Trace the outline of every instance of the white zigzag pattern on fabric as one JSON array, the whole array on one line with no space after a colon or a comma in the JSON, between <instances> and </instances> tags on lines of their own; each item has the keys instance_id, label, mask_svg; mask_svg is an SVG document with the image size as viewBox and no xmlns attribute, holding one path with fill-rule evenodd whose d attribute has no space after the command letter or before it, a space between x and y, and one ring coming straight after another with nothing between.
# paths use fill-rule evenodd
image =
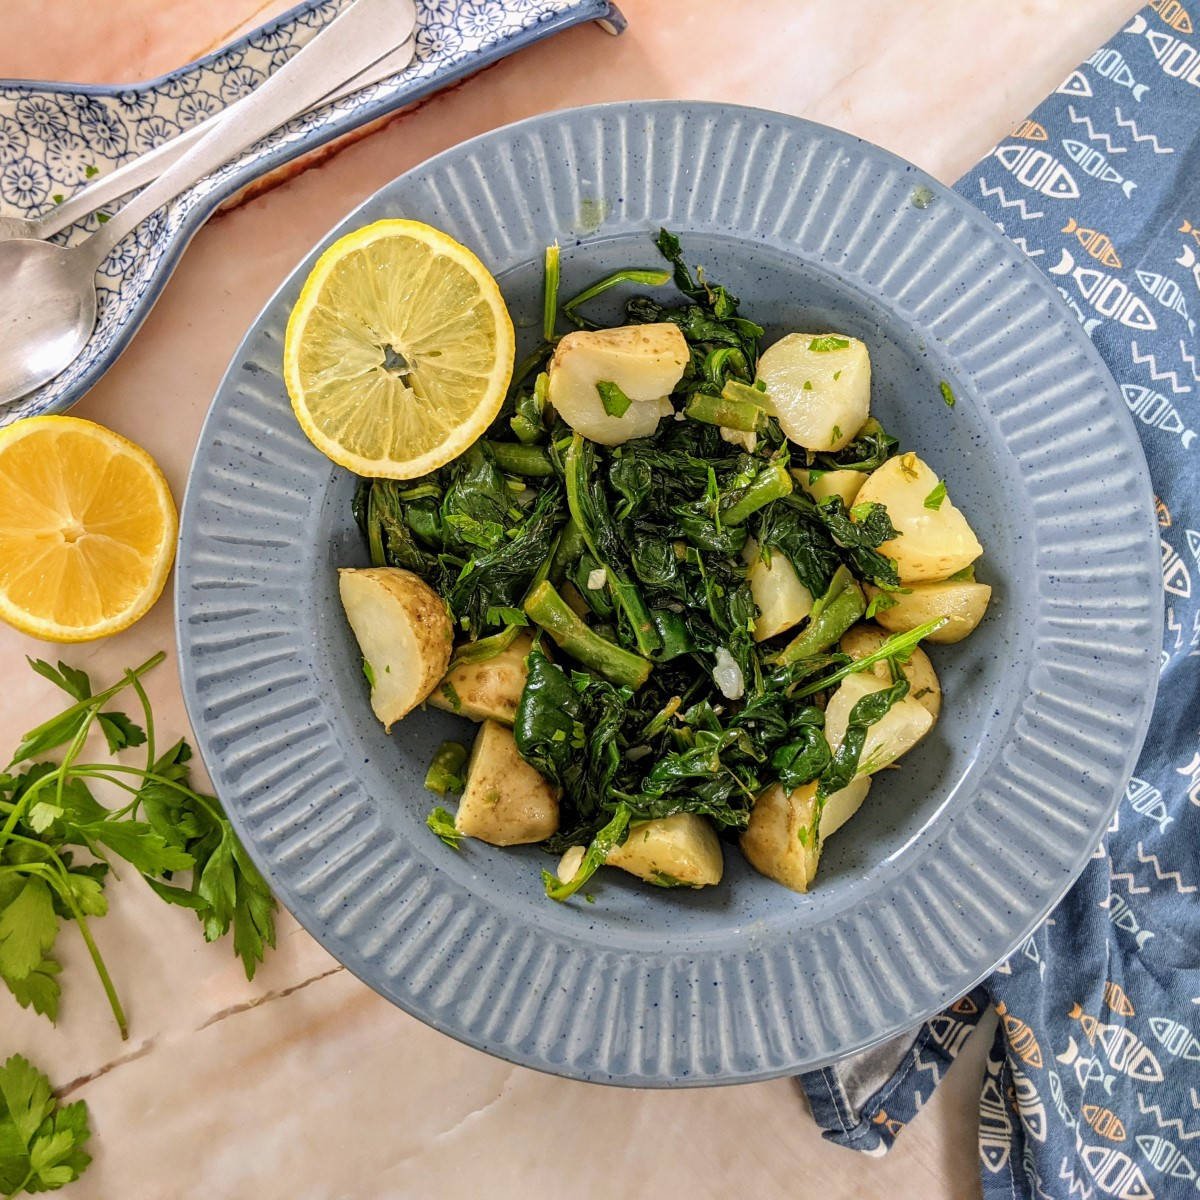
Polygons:
<instances>
[{"instance_id":1,"label":"white zigzag pattern on fabric","mask_svg":"<svg viewBox=\"0 0 1200 1200\"><path fill-rule=\"evenodd\" d=\"M1028 209L1024 198L1009 199L999 185L988 187L982 178L979 181L981 195L986 198L996 196L1002 208L1016 208L1024 220L1034 220L1046 215L1043 211L1031 213Z\"/></svg>"},{"instance_id":2,"label":"white zigzag pattern on fabric","mask_svg":"<svg viewBox=\"0 0 1200 1200\"><path fill-rule=\"evenodd\" d=\"M941 1081L941 1073L938 1062L934 1060L925 1061L919 1051L914 1054L914 1062L917 1071L928 1071L931 1075L934 1086Z\"/></svg>"},{"instance_id":3,"label":"white zigzag pattern on fabric","mask_svg":"<svg viewBox=\"0 0 1200 1200\"><path fill-rule=\"evenodd\" d=\"M1139 861L1145 864L1152 864L1159 880L1173 882L1176 889L1180 894L1187 894L1194 893L1199 890L1196 885L1184 885L1181 875L1178 871L1172 871L1164 872L1161 868L1158 857L1153 854L1146 855L1143 851L1143 846L1140 841L1137 846L1137 856Z\"/></svg>"},{"instance_id":4,"label":"white zigzag pattern on fabric","mask_svg":"<svg viewBox=\"0 0 1200 1200\"><path fill-rule=\"evenodd\" d=\"M1068 105L1068 115L1073 123L1085 125L1089 140L1102 142L1110 154L1126 153L1127 147L1116 145L1108 133L1096 130L1090 118L1086 114L1079 116L1072 105Z\"/></svg>"},{"instance_id":5,"label":"white zigzag pattern on fabric","mask_svg":"<svg viewBox=\"0 0 1200 1200\"><path fill-rule=\"evenodd\" d=\"M1132 895L1145 894L1149 893L1151 889L1147 886L1138 886L1132 873L1112 873L1110 877L1110 881L1115 884L1119 881L1127 881L1128 885L1128 894Z\"/></svg>"},{"instance_id":6,"label":"white zigzag pattern on fabric","mask_svg":"<svg viewBox=\"0 0 1200 1200\"><path fill-rule=\"evenodd\" d=\"M1115 116L1118 126L1128 128L1136 142L1149 142L1155 154L1167 154L1174 153L1174 148L1163 146L1154 134L1144 134L1139 132L1133 118L1124 119L1119 107L1115 107Z\"/></svg>"},{"instance_id":7,"label":"white zigzag pattern on fabric","mask_svg":"<svg viewBox=\"0 0 1200 1200\"><path fill-rule=\"evenodd\" d=\"M1042 248L1030 249L1026 240L1023 236L1009 237L1013 243L1023 250L1027 257L1033 258L1046 253Z\"/></svg>"},{"instance_id":8,"label":"white zigzag pattern on fabric","mask_svg":"<svg viewBox=\"0 0 1200 1200\"><path fill-rule=\"evenodd\" d=\"M1188 365L1191 375L1196 382L1200 382L1200 374L1197 373L1198 362L1196 357L1188 351L1185 341L1181 338L1179 341L1181 355L1184 361Z\"/></svg>"},{"instance_id":9,"label":"white zigzag pattern on fabric","mask_svg":"<svg viewBox=\"0 0 1200 1200\"><path fill-rule=\"evenodd\" d=\"M1149 372L1152 380L1167 380L1170 384L1174 394L1186 394L1191 392L1191 386L1181 383L1174 370L1166 371L1159 371L1155 358L1152 353L1140 354L1137 342L1134 338L1131 342L1131 351L1132 361L1136 364L1143 363L1149 365Z\"/></svg>"},{"instance_id":10,"label":"white zigzag pattern on fabric","mask_svg":"<svg viewBox=\"0 0 1200 1200\"><path fill-rule=\"evenodd\" d=\"M1137 1098L1140 1111L1144 1115L1153 1115L1160 1129L1170 1129L1177 1130L1181 1140L1187 1141L1200 1136L1200 1128L1189 1131L1185 1131L1182 1121L1178 1118L1164 1118L1161 1106L1157 1104L1146 1104L1139 1091ZM1195 1092L1193 1088L1193 1097Z\"/></svg>"}]
</instances>

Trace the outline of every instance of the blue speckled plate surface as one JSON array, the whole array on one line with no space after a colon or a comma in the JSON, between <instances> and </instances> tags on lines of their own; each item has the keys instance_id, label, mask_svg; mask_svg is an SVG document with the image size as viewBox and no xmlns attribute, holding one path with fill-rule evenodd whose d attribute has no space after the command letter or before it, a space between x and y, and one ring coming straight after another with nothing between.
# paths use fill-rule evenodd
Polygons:
<instances>
[{"instance_id":1,"label":"blue speckled plate surface","mask_svg":"<svg viewBox=\"0 0 1200 1200\"><path fill-rule=\"evenodd\" d=\"M815 890L801 897L757 876L730 847L721 888L664 894L613 871L595 881L596 903L558 906L543 897L537 869L551 861L534 848L449 850L427 832L423 770L438 739L470 733L455 717L419 711L386 736L370 712L355 646L338 605L334 568L367 561L349 512L353 480L313 451L293 420L279 373L283 324L319 246L264 309L235 357L206 422L184 505L177 584L178 632L185 695L202 754L244 840L283 902L336 957L383 995L446 1033L520 1063L579 1078L636 1085L682 1085L749 1080L817 1066L908 1028L969 989L1029 933L1068 887L1097 845L1141 744L1155 688L1161 607L1150 485L1129 414L1101 361L1046 279L978 212L912 166L851 136L786 116L726 106L669 102L608 105L547 115L486 135L439 156L385 187L328 236L388 215L428 219L474 248L498 276L527 349L540 314L540 260L545 243L562 241L564 293L619 265L656 263L649 233L663 223L683 234L686 254L743 297L743 312L767 325L769 340L794 327L849 330L872 348L875 415L945 478L987 548L981 575L996 588L987 620L969 641L931 650L946 695L941 723L898 769L879 776L861 814L827 844ZM951 411L938 393L944 378L959 398ZM929 207L913 205L916 187L932 189Z\"/></svg>"}]
</instances>

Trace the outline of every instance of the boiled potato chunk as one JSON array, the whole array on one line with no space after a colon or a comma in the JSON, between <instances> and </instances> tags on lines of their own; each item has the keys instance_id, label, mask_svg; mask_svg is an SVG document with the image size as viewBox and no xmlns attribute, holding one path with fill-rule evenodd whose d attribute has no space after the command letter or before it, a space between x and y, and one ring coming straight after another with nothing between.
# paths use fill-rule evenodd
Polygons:
<instances>
[{"instance_id":1,"label":"boiled potato chunk","mask_svg":"<svg viewBox=\"0 0 1200 1200\"><path fill-rule=\"evenodd\" d=\"M909 695L893 705L883 718L868 727L856 774L871 774L890 764L915 745L934 725L934 718L919 701ZM831 697L826 708L825 734L831 748L836 752L840 747L848 726L850 713L856 703L869 694L890 686L890 680L881 680L866 671L846 677Z\"/></svg>"},{"instance_id":2,"label":"boiled potato chunk","mask_svg":"<svg viewBox=\"0 0 1200 1200\"><path fill-rule=\"evenodd\" d=\"M548 401L573 430L593 441L610 446L654 433L660 419L673 411L669 397L689 361L689 349L678 326L664 322L568 333L559 342L549 367ZM620 417L607 414L596 386L598 382L614 382L632 403Z\"/></svg>"},{"instance_id":3,"label":"boiled potato chunk","mask_svg":"<svg viewBox=\"0 0 1200 1200\"><path fill-rule=\"evenodd\" d=\"M944 617L948 618L947 624L926 637L927 641L944 644L961 641L972 632L983 618L991 597L991 586L971 581L948 581L914 585L903 592L890 593L896 606L877 612L876 619L881 626L893 633L905 632L929 621ZM868 585L868 591L872 596L878 590Z\"/></svg>"},{"instance_id":4,"label":"boiled potato chunk","mask_svg":"<svg viewBox=\"0 0 1200 1200\"><path fill-rule=\"evenodd\" d=\"M747 576L753 598L759 610L755 623L753 637L756 642L764 641L798 624L809 616L813 607L813 598L809 590L800 580L788 558L778 550L770 554L769 562L762 559L756 542L752 538L747 541L742 557L749 567Z\"/></svg>"},{"instance_id":5,"label":"boiled potato chunk","mask_svg":"<svg viewBox=\"0 0 1200 1200\"><path fill-rule=\"evenodd\" d=\"M788 794L782 784L776 783L757 796L747 827L740 837L742 851L752 866L762 874L797 892L805 892L815 876L820 854L820 846L817 825L816 780Z\"/></svg>"},{"instance_id":6,"label":"boiled potato chunk","mask_svg":"<svg viewBox=\"0 0 1200 1200\"><path fill-rule=\"evenodd\" d=\"M871 371L867 347L858 339L829 334L791 333L768 348L759 359L755 381L765 383L769 401L783 431L794 442L812 451L838 451L850 443L869 416ZM846 346L822 350L814 348L832 342L846 342Z\"/></svg>"},{"instance_id":7,"label":"boiled potato chunk","mask_svg":"<svg viewBox=\"0 0 1200 1200\"><path fill-rule=\"evenodd\" d=\"M805 492L818 502L834 494L842 499L847 508L853 506L857 495L867 478L867 472L855 470L840 470L816 471L801 467L792 470L792 474Z\"/></svg>"},{"instance_id":8,"label":"boiled potato chunk","mask_svg":"<svg viewBox=\"0 0 1200 1200\"><path fill-rule=\"evenodd\" d=\"M527 676L525 660L533 644L530 634L520 634L509 647L491 658L476 663L464 663L451 668L430 694L428 701L431 706L458 714L476 721L493 720L511 726Z\"/></svg>"},{"instance_id":9,"label":"boiled potato chunk","mask_svg":"<svg viewBox=\"0 0 1200 1200\"><path fill-rule=\"evenodd\" d=\"M910 685L909 697L919 702L936 721L940 712L942 694L939 682L931 662L919 645L910 651L908 661L900 666ZM871 623L861 623L854 626L843 635L840 644L841 651L856 660L877 650L889 635ZM879 661L871 669L872 675L888 684L893 681L887 661Z\"/></svg>"},{"instance_id":10,"label":"boiled potato chunk","mask_svg":"<svg viewBox=\"0 0 1200 1200\"><path fill-rule=\"evenodd\" d=\"M855 776L847 786L828 797L821 813L819 824L820 835L822 843L855 815L865 799L871 784L871 777L867 775Z\"/></svg>"},{"instance_id":11,"label":"boiled potato chunk","mask_svg":"<svg viewBox=\"0 0 1200 1200\"><path fill-rule=\"evenodd\" d=\"M856 497L856 504L879 503L884 505L899 536L880 545L877 550L895 560L901 581L905 584L945 579L969 565L982 554L982 548L966 519L946 495L936 507L927 506L926 500L934 501L940 481L935 473L912 452L891 458L870 474Z\"/></svg>"},{"instance_id":12,"label":"boiled potato chunk","mask_svg":"<svg viewBox=\"0 0 1200 1200\"><path fill-rule=\"evenodd\" d=\"M624 842L610 851L606 860L607 865L617 867L651 883L668 886L682 885L696 888L719 883L723 872L723 857L719 840L707 818L693 813L681 813L632 825Z\"/></svg>"},{"instance_id":13,"label":"boiled potato chunk","mask_svg":"<svg viewBox=\"0 0 1200 1200\"><path fill-rule=\"evenodd\" d=\"M339 592L346 616L359 645L371 685L371 707L387 730L425 699L448 667L453 641L453 624L443 600L422 580L410 571L389 567L345 568L339 569Z\"/></svg>"},{"instance_id":14,"label":"boiled potato chunk","mask_svg":"<svg viewBox=\"0 0 1200 1200\"><path fill-rule=\"evenodd\" d=\"M852 780L844 789L829 795L818 819L817 782L813 781L794 790L790 796L781 783L773 784L757 797L746 829L740 837L740 845L748 861L760 873L798 892L806 892L816 874L823 839L838 829L858 810L869 789L869 780L866 776Z\"/></svg>"},{"instance_id":15,"label":"boiled potato chunk","mask_svg":"<svg viewBox=\"0 0 1200 1200\"><path fill-rule=\"evenodd\" d=\"M506 846L540 842L557 832L559 816L559 790L522 759L510 729L493 720L484 720L476 738L468 765L466 781L455 820L455 827L462 834L499 846Z\"/></svg>"}]
</instances>

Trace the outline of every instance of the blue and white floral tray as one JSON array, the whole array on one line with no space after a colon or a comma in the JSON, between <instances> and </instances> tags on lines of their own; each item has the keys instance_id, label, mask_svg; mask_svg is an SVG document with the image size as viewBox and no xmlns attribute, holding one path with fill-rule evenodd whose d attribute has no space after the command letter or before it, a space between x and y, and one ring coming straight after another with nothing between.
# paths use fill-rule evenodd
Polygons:
<instances>
[{"instance_id":1,"label":"blue and white floral tray","mask_svg":"<svg viewBox=\"0 0 1200 1200\"><path fill-rule=\"evenodd\" d=\"M0 412L0 427L22 417L66 410L80 399L117 358L148 313L192 236L223 200L259 176L358 127L398 109L548 35L592 19L614 33L625 27L619 9L607 0L417 0L416 48L413 61L403 72L290 122L160 210L118 245L97 276L99 310L96 330L81 355L55 379ZM37 217L83 188L93 179L209 117L246 94L332 20L351 0L309 0L212 55L154 81L122 87L0 81L0 215ZM55 236L57 241L78 242L98 226L95 215Z\"/></svg>"}]
</instances>

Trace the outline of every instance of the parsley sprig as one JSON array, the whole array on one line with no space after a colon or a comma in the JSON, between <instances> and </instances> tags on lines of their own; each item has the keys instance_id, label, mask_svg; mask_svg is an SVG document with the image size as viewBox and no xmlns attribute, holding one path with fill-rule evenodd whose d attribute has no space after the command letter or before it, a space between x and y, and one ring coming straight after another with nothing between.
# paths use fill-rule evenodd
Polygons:
<instances>
[{"instance_id":1,"label":"parsley sprig","mask_svg":"<svg viewBox=\"0 0 1200 1200\"><path fill-rule=\"evenodd\" d=\"M162 900L194 910L209 942L232 930L234 948L251 980L267 946L275 945L273 896L236 837L217 798L192 788L189 775L190 746L181 739L159 754L152 709L140 678L166 657L160 651L104 690L94 693L87 673L66 665L29 659L31 668L67 693L75 703L25 734L0 780L0 977L20 1004L56 1021L61 994L60 965L52 955L62 921L74 920L95 967L123 1038L128 1036L127 1020L115 987L88 921L108 911L104 888L113 855L131 865ZM145 746L144 765L79 760L92 728L102 731L110 754ZM107 705L127 690L138 700L143 725ZM95 798L91 787L102 782L125 794L126 802L112 809ZM47 752L66 746L59 761L34 761ZM176 876L191 872L185 887Z\"/></svg>"},{"instance_id":2,"label":"parsley sprig","mask_svg":"<svg viewBox=\"0 0 1200 1200\"><path fill-rule=\"evenodd\" d=\"M92 1160L83 1148L90 1136L87 1107L81 1100L61 1107L54 1096L48 1079L20 1055L13 1055L0 1066L0 1195L12 1198L23 1191L36 1192L57 1190L79 1178Z\"/></svg>"}]
</instances>

